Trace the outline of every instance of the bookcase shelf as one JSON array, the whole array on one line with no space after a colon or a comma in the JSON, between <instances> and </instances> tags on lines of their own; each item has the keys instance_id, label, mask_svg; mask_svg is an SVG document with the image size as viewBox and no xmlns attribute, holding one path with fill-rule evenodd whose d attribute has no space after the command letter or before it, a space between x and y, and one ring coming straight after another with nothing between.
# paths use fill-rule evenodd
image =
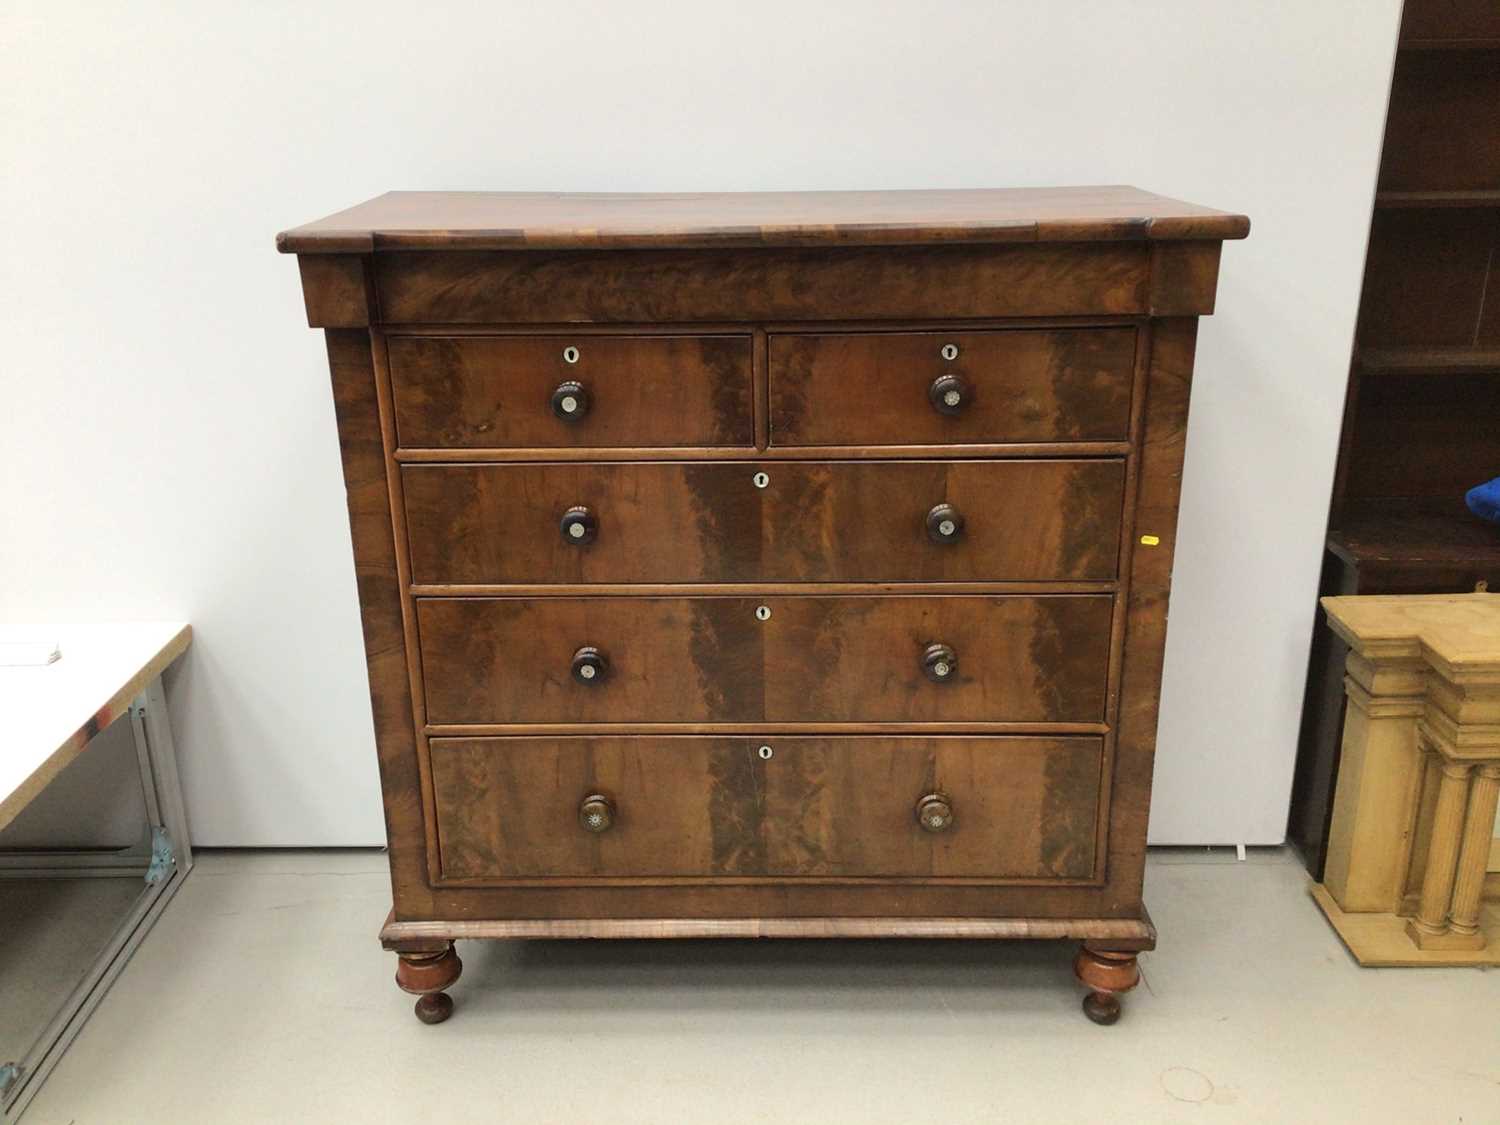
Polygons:
<instances>
[{"instance_id":1,"label":"bookcase shelf","mask_svg":"<svg viewBox=\"0 0 1500 1125\"><path fill-rule=\"evenodd\" d=\"M1500 474L1500 60L1500 4L1493 0L1406 0L1396 55L1323 562L1321 594L1435 593L1472 591L1481 581L1500 591L1500 527L1472 516L1463 503L1464 490ZM1316 878L1321 879L1342 734L1344 653L1312 606L1313 634L1288 832Z\"/></svg>"}]
</instances>

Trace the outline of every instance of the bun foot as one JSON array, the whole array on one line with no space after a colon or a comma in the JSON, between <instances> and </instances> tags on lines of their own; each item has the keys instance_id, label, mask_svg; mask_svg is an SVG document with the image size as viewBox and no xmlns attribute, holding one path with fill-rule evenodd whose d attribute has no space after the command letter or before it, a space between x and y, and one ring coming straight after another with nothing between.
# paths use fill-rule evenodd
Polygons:
<instances>
[{"instance_id":1,"label":"bun foot","mask_svg":"<svg viewBox=\"0 0 1500 1125\"><path fill-rule=\"evenodd\" d=\"M445 992L438 992L419 996L414 1008L416 1016L422 1023L431 1025L443 1022L451 1016L454 1006L452 998Z\"/></svg>"},{"instance_id":2,"label":"bun foot","mask_svg":"<svg viewBox=\"0 0 1500 1125\"><path fill-rule=\"evenodd\" d=\"M1082 1005L1084 1013L1092 1022L1102 1025L1111 1025L1118 1021L1122 1009L1120 999L1111 992L1091 992L1084 997Z\"/></svg>"},{"instance_id":3,"label":"bun foot","mask_svg":"<svg viewBox=\"0 0 1500 1125\"><path fill-rule=\"evenodd\" d=\"M1085 1015L1094 1023L1107 1026L1117 1022L1121 1014L1121 994L1135 987L1140 980L1136 953L1093 949L1086 945L1079 952L1074 962L1075 974L1080 983L1090 990L1082 1004Z\"/></svg>"},{"instance_id":4,"label":"bun foot","mask_svg":"<svg viewBox=\"0 0 1500 1125\"><path fill-rule=\"evenodd\" d=\"M437 953L400 953L396 975L396 984L403 990L418 996L414 1010L418 1019L425 1024L436 1024L447 1020L453 1011L453 1000L444 990L453 985L462 973L462 963L450 942L447 948Z\"/></svg>"}]
</instances>

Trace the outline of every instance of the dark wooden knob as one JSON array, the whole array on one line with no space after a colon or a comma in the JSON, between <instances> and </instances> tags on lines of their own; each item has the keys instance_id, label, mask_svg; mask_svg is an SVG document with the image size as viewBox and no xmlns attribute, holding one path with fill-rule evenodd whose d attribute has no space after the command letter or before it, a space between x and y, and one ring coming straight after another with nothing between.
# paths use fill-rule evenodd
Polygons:
<instances>
[{"instance_id":1,"label":"dark wooden knob","mask_svg":"<svg viewBox=\"0 0 1500 1125\"><path fill-rule=\"evenodd\" d=\"M924 672L928 678L938 683L952 682L957 677L957 656L952 647L942 643L932 643L927 646L923 653L922 662Z\"/></svg>"},{"instance_id":2,"label":"dark wooden knob","mask_svg":"<svg viewBox=\"0 0 1500 1125\"><path fill-rule=\"evenodd\" d=\"M566 422L575 422L581 420L588 412L590 405L589 395L581 383L574 381L568 381L559 385L551 395L551 409L555 416Z\"/></svg>"},{"instance_id":3,"label":"dark wooden knob","mask_svg":"<svg viewBox=\"0 0 1500 1125\"><path fill-rule=\"evenodd\" d=\"M593 542L597 535L598 520L588 507L577 506L566 510L560 522L560 530L564 539L571 544L580 545Z\"/></svg>"},{"instance_id":4,"label":"dark wooden knob","mask_svg":"<svg viewBox=\"0 0 1500 1125\"><path fill-rule=\"evenodd\" d=\"M963 515L951 504L943 503L935 506L927 513L926 526L930 540L940 544L951 544L957 542L963 534L965 523Z\"/></svg>"},{"instance_id":5,"label":"dark wooden knob","mask_svg":"<svg viewBox=\"0 0 1500 1125\"><path fill-rule=\"evenodd\" d=\"M972 388L966 379L956 374L941 375L931 383L928 390L929 401L935 410L943 415L954 416L961 414L969 405L972 399Z\"/></svg>"},{"instance_id":6,"label":"dark wooden knob","mask_svg":"<svg viewBox=\"0 0 1500 1125\"><path fill-rule=\"evenodd\" d=\"M951 800L941 793L933 793L924 796L917 802L916 813L918 822L923 829L932 833L944 832L952 826L954 815Z\"/></svg>"},{"instance_id":7,"label":"dark wooden knob","mask_svg":"<svg viewBox=\"0 0 1500 1125\"><path fill-rule=\"evenodd\" d=\"M596 834L604 832L611 828L615 819L615 808L611 799L599 794L591 794L582 801L579 808L579 823L585 830Z\"/></svg>"},{"instance_id":8,"label":"dark wooden knob","mask_svg":"<svg viewBox=\"0 0 1500 1125\"><path fill-rule=\"evenodd\" d=\"M600 650L591 646L584 646L575 652L571 665L571 673L574 679L581 684L590 685L596 684L604 679L608 671L608 660Z\"/></svg>"}]
</instances>

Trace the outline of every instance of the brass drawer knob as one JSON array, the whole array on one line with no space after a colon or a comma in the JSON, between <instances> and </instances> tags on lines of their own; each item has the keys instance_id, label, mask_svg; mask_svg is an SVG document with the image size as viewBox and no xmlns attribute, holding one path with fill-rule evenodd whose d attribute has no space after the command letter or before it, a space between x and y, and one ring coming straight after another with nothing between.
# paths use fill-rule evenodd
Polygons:
<instances>
[{"instance_id":1,"label":"brass drawer knob","mask_svg":"<svg viewBox=\"0 0 1500 1125\"><path fill-rule=\"evenodd\" d=\"M605 832L613 825L615 818L615 808L611 799L599 794L591 794L582 801L579 808L579 823L584 830L597 834Z\"/></svg>"},{"instance_id":2,"label":"brass drawer knob","mask_svg":"<svg viewBox=\"0 0 1500 1125\"><path fill-rule=\"evenodd\" d=\"M609 666L607 658L600 650L592 646L586 646L578 649L572 658L571 673L576 682L586 685L593 685L603 680L607 674Z\"/></svg>"},{"instance_id":3,"label":"brass drawer knob","mask_svg":"<svg viewBox=\"0 0 1500 1125\"><path fill-rule=\"evenodd\" d=\"M921 798L917 803L916 812L918 822L923 829L931 833L939 833L948 830L953 822L954 816L951 800L941 793L932 793Z\"/></svg>"},{"instance_id":4,"label":"brass drawer knob","mask_svg":"<svg viewBox=\"0 0 1500 1125\"><path fill-rule=\"evenodd\" d=\"M942 503L931 508L926 518L926 526L929 537L933 542L941 544L951 544L957 542L963 534L965 523L963 515L952 504Z\"/></svg>"},{"instance_id":5,"label":"brass drawer knob","mask_svg":"<svg viewBox=\"0 0 1500 1125\"><path fill-rule=\"evenodd\" d=\"M593 542L597 535L598 527L597 518L588 507L575 506L565 512L560 522L560 530L564 540L571 544L581 545Z\"/></svg>"},{"instance_id":6,"label":"brass drawer knob","mask_svg":"<svg viewBox=\"0 0 1500 1125\"><path fill-rule=\"evenodd\" d=\"M922 659L923 670L927 677L937 683L953 682L957 674L957 656L952 647L942 643L932 643L925 648Z\"/></svg>"},{"instance_id":7,"label":"brass drawer knob","mask_svg":"<svg viewBox=\"0 0 1500 1125\"><path fill-rule=\"evenodd\" d=\"M928 396L931 404L938 413L949 416L956 416L962 413L969 405L972 399L972 388L966 379L956 374L945 374L934 380L928 388Z\"/></svg>"},{"instance_id":8,"label":"brass drawer knob","mask_svg":"<svg viewBox=\"0 0 1500 1125\"><path fill-rule=\"evenodd\" d=\"M587 414L590 406L590 399L588 393L581 383L574 381L568 381L560 384L553 392L551 398L551 409L556 417L566 422L577 422Z\"/></svg>"}]
</instances>

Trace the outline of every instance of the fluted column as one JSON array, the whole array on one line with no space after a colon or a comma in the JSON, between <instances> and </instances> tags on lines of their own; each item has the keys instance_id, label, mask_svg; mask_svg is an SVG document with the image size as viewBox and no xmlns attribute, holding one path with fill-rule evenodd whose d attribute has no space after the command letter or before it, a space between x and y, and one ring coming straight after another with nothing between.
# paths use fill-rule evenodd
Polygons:
<instances>
[{"instance_id":1,"label":"fluted column","mask_svg":"<svg viewBox=\"0 0 1500 1125\"><path fill-rule=\"evenodd\" d=\"M1440 786L1432 824L1430 845L1417 917L1408 923L1408 932L1420 948L1432 948L1448 944L1441 940L1448 935L1448 920L1468 801L1468 781L1472 768L1469 764L1443 760L1440 772Z\"/></svg>"},{"instance_id":2,"label":"fluted column","mask_svg":"<svg viewBox=\"0 0 1500 1125\"><path fill-rule=\"evenodd\" d=\"M1312 887L1312 896L1362 965L1500 965L1500 919L1484 896L1496 809L1500 802L1500 593L1435 595L1354 595L1321 599L1331 628L1350 645L1346 683L1349 704L1323 883Z\"/></svg>"},{"instance_id":3,"label":"fluted column","mask_svg":"<svg viewBox=\"0 0 1500 1125\"><path fill-rule=\"evenodd\" d=\"M1449 928L1454 938L1473 948L1484 948L1485 938L1479 927L1481 901L1497 805L1500 800L1500 763L1490 763L1477 768L1470 789L1468 810L1458 862L1449 920Z\"/></svg>"}]
</instances>

